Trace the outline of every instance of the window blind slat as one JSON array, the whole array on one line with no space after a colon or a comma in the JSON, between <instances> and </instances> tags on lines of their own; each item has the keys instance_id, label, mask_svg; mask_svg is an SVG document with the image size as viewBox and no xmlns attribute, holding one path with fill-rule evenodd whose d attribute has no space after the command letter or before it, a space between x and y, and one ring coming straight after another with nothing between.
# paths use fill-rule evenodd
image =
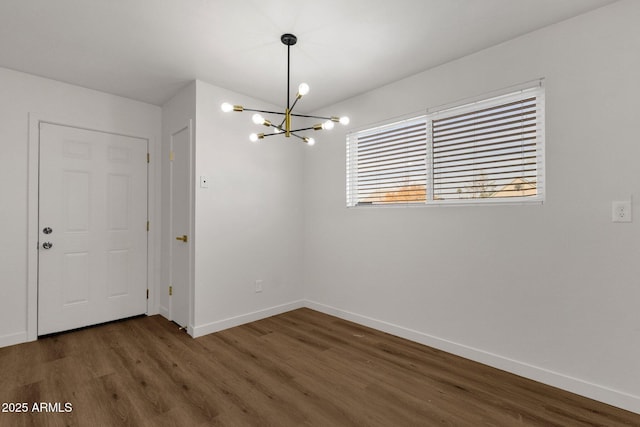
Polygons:
<instances>
[{"instance_id":1,"label":"window blind slat","mask_svg":"<svg viewBox=\"0 0 640 427\"><path fill-rule=\"evenodd\" d=\"M473 132L477 134L487 130L494 131L498 129L513 128L518 128L534 124L537 118L535 110L526 112L522 112L514 119L507 120L506 117L497 116L491 120L481 121L471 115L464 123L454 127L442 128L437 128L432 124L432 135L435 140L441 140L453 137L461 134Z\"/></svg>"},{"instance_id":2,"label":"window blind slat","mask_svg":"<svg viewBox=\"0 0 640 427\"><path fill-rule=\"evenodd\" d=\"M438 171L444 168L455 168L471 166L476 168L482 165L513 162L520 164L528 159L535 159L535 155L529 156L530 153L535 153L535 149L533 150L523 150L519 153L507 152L509 153L496 154L470 157L463 160L457 159L441 160L436 163L434 161L434 171Z\"/></svg>"},{"instance_id":3,"label":"window blind slat","mask_svg":"<svg viewBox=\"0 0 640 427\"><path fill-rule=\"evenodd\" d=\"M483 141L480 143L467 142L459 144L453 144L442 149L433 149L433 152L441 156L451 155L447 153L464 153L472 151L479 148L484 149L488 147L516 147L524 143L528 146L532 146L536 145L536 140L535 136L525 137L523 137L505 140L496 140L486 143Z\"/></svg>"},{"instance_id":4,"label":"window blind slat","mask_svg":"<svg viewBox=\"0 0 640 427\"><path fill-rule=\"evenodd\" d=\"M473 128L446 135L433 136L433 141L434 147L446 146L459 141L470 140L476 140L485 137L485 139L488 137L505 137L509 135L520 135L524 133L535 133L537 124L533 121L529 122L521 122L517 125L513 126L494 126L491 128L483 128L485 129Z\"/></svg>"},{"instance_id":5,"label":"window blind slat","mask_svg":"<svg viewBox=\"0 0 640 427\"><path fill-rule=\"evenodd\" d=\"M523 114L524 112L518 109L516 114L509 114L495 118L484 120L480 120L474 119L472 123L477 127L485 127L484 124L489 124L493 125L497 122L502 122L503 125L512 124L522 121L530 121L535 115L530 114L536 111L532 110L527 114ZM451 123L446 125L433 123L432 128L435 135L441 135L449 133L451 131L467 128L469 127L468 119L455 123ZM519 120L512 120L516 118Z\"/></svg>"},{"instance_id":6,"label":"window blind slat","mask_svg":"<svg viewBox=\"0 0 640 427\"><path fill-rule=\"evenodd\" d=\"M531 97L529 98L520 100L492 106L485 108L475 109L470 113L463 113L433 120L433 126L437 127L459 122L464 120L460 118L465 118L473 114L477 117L486 117L492 115L496 110L509 111L511 106L518 106L520 109L536 101L536 97ZM481 105L481 102L477 103Z\"/></svg>"}]
</instances>

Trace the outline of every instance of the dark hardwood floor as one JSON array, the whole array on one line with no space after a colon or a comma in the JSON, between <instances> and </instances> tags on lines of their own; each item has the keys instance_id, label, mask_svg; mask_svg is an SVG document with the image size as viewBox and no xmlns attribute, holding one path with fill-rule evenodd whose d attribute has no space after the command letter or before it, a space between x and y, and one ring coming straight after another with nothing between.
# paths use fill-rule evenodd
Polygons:
<instances>
[{"instance_id":1,"label":"dark hardwood floor","mask_svg":"<svg viewBox=\"0 0 640 427\"><path fill-rule=\"evenodd\" d=\"M427 347L307 309L301 309L192 340L174 324L159 316L137 318L43 338L35 342L0 349L0 401L4 404L27 403L27 413L0 413L0 426L302 426L631 426L640 426L640 416ZM34 402L40 410L40 402L50 403L46 412L33 412Z\"/></svg>"}]
</instances>

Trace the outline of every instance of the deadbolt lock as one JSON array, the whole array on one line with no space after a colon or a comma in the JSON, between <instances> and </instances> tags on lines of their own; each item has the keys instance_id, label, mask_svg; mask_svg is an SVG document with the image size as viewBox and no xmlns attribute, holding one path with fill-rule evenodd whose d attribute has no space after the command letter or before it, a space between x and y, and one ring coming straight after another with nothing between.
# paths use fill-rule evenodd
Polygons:
<instances>
[{"instance_id":1,"label":"deadbolt lock","mask_svg":"<svg viewBox=\"0 0 640 427\"><path fill-rule=\"evenodd\" d=\"M47 234L47 235L52 233L52 228L48 227L46 227L41 231L45 234Z\"/></svg>"}]
</instances>

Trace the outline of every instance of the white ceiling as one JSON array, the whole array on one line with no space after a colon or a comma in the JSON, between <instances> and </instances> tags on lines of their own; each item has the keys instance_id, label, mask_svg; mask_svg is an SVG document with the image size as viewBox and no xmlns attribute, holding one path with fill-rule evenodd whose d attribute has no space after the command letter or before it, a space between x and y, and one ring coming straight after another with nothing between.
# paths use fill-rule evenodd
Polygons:
<instances>
[{"instance_id":1,"label":"white ceiling","mask_svg":"<svg viewBox=\"0 0 640 427\"><path fill-rule=\"evenodd\" d=\"M279 105L286 103L286 48L280 41L280 35L288 31L298 36L298 44L291 48L293 92L301 80L310 84L311 92L304 100L304 110L311 111L576 15L610 3L615 0L136 0L0 0L0 66L54 79L154 104L161 105L189 81L197 79Z\"/></svg>"}]
</instances>

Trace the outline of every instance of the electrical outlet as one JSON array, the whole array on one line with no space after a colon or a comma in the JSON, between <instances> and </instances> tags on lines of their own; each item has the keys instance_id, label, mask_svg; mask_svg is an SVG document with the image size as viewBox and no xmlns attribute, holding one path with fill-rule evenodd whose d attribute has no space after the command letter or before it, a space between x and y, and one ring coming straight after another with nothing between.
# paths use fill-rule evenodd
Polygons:
<instances>
[{"instance_id":1,"label":"electrical outlet","mask_svg":"<svg viewBox=\"0 0 640 427\"><path fill-rule=\"evenodd\" d=\"M261 293L263 290L263 280L259 279L257 280L255 280L255 293Z\"/></svg>"},{"instance_id":2,"label":"electrical outlet","mask_svg":"<svg viewBox=\"0 0 640 427\"><path fill-rule=\"evenodd\" d=\"M612 204L612 222L632 222L631 201L614 201Z\"/></svg>"}]
</instances>

